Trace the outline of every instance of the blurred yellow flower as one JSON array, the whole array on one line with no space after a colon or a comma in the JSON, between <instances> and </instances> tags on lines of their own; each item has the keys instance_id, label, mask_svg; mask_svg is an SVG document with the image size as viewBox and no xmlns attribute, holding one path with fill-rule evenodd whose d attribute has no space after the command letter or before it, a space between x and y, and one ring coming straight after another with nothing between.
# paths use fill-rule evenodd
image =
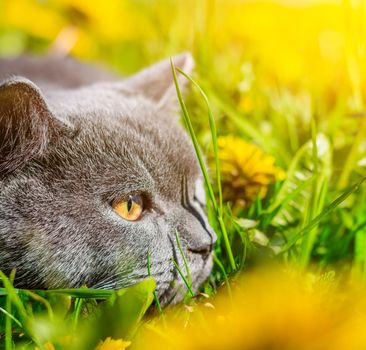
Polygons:
<instances>
[{"instance_id":1,"label":"blurred yellow flower","mask_svg":"<svg viewBox=\"0 0 366 350\"><path fill-rule=\"evenodd\" d=\"M136 349L243 349L276 349L280 350L289 349L303 350L324 349L340 350L347 349L366 349L365 321L366 301L364 287L338 284L328 273L321 276L302 274L295 276L283 272L278 269L258 269L239 278L234 286L231 301L224 288L213 301L215 309L208 308L202 305L197 306L190 315L189 320L177 309L168 310L164 319L154 320L146 325L135 339Z\"/></svg>"},{"instance_id":2,"label":"blurred yellow flower","mask_svg":"<svg viewBox=\"0 0 366 350\"><path fill-rule=\"evenodd\" d=\"M223 194L224 200L242 206L254 200L258 194L261 199L265 196L268 190L268 186L278 180L280 181L285 179L285 172L281 169L275 166L275 157L266 154L254 144L249 143L238 137L232 136L223 136L218 138L219 154L222 180Z\"/></svg>"},{"instance_id":3,"label":"blurred yellow flower","mask_svg":"<svg viewBox=\"0 0 366 350\"><path fill-rule=\"evenodd\" d=\"M123 350L127 348L132 343L129 341L124 341L123 339L119 339L115 340L109 337L102 341L101 341L95 349L96 350Z\"/></svg>"},{"instance_id":4,"label":"blurred yellow flower","mask_svg":"<svg viewBox=\"0 0 366 350\"><path fill-rule=\"evenodd\" d=\"M266 87L292 84L325 89L328 93L333 91L336 81L338 86L350 85L355 90L354 105L365 82L365 8L363 0L344 1L336 0L263 0L259 1L219 0L209 2L186 0L183 5L177 0L134 1L96 0L50 0L46 1L24 0L1 0L0 5L0 52L2 56L1 39L10 44L5 45L6 52L17 53L30 49L37 52L51 47L56 39L71 27L74 31L69 47L73 55L116 63L131 72L150 61L183 50L191 50L200 56L206 47L214 53L216 76L226 77L219 82L228 88L239 85L242 93L250 88L252 77L247 65L242 73L246 75L246 83L241 82L242 62L253 62L262 73L256 79ZM242 101L244 110L252 109L250 98ZM207 23L202 19L206 17L211 19ZM18 46L14 44L14 37L19 42Z\"/></svg>"}]
</instances>

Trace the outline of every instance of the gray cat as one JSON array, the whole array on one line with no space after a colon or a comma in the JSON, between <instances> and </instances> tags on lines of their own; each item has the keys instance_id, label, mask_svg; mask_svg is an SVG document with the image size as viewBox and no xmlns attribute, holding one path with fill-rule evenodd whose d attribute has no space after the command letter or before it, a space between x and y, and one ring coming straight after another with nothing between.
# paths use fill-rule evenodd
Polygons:
<instances>
[{"instance_id":1,"label":"gray cat","mask_svg":"<svg viewBox=\"0 0 366 350\"><path fill-rule=\"evenodd\" d=\"M43 289L87 286L91 288L119 289L148 277L147 258L151 254L151 272L157 282L157 294L163 304L179 301L185 288L171 260L176 259L184 270L176 239L177 231L190 268L194 291L207 278L212 266L212 249L216 239L204 213L205 199L201 173L191 142L175 118L179 110L169 60L163 61L123 80L104 72L70 59L22 57L18 59L0 61L0 269L7 274L16 269L15 285L20 288ZM193 66L192 57L187 53L174 58L175 65L189 73Z\"/></svg>"}]
</instances>

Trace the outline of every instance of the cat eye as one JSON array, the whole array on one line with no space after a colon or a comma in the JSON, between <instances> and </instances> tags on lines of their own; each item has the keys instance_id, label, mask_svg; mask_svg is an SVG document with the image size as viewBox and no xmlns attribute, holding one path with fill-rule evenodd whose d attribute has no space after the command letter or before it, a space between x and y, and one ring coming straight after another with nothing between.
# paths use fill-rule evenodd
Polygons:
<instances>
[{"instance_id":1,"label":"cat eye","mask_svg":"<svg viewBox=\"0 0 366 350\"><path fill-rule=\"evenodd\" d=\"M143 211L143 201L141 196L139 195L129 195L127 199L112 202L112 206L118 215L119 215L124 219L130 221L134 221L138 220L141 216Z\"/></svg>"}]
</instances>

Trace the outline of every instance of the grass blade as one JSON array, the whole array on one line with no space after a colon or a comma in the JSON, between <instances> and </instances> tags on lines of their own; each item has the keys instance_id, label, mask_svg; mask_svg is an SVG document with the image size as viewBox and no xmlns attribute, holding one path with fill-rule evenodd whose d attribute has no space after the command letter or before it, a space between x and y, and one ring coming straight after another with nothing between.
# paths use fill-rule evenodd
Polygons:
<instances>
[{"instance_id":1,"label":"grass blade","mask_svg":"<svg viewBox=\"0 0 366 350\"><path fill-rule=\"evenodd\" d=\"M357 271L357 277L360 277L364 282L366 278L366 259L365 255L366 249L366 230L364 226L363 228L358 230L355 234L354 251L354 270Z\"/></svg>"},{"instance_id":2,"label":"grass blade","mask_svg":"<svg viewBox=\"0 0 366 350\"><path fill-rule=\"evenodd\" d=\"M10 295L7 295L6 300L5 306L6 310L3 311L5 311L7 316L5 322L5 348L6 350L10 350L13 348L12 341L12 321L15 317L9 317L13 315L11 315L11 308L12 306L11 299ZM15 275L15 270L13 270L10 275L9 279L11 284L13 284L14 279Z\"/></svg>"},{"instance_id":3,"label":"grass blade","mask_svg":"<svg viewBox=\"0 0 366 350\"><path fill-rule=\"evenodd\" d=\"M10 298L11 302L16 308L19 316L21 320L21 324L23 325L23 329L29 336L38 346L39 348L43 349L43 345L40 343L30 327L30 323L31 319L28 315L23 303L18 294L14 289L11 282L4 273L0 270L0 278L2 281L4 288L5 286L7 298Z\"/></svg>"},{"instance_id":4,"label":"grass blade","mask_svg":"<svg viewBox=\"0 0 366 350\"><path fill-rule=\"evenodd\" d=\"M53 318L54 317L52 308L49 302L44 298L37 294L33 292L28 290L24 290L23 293L27 295L33 299L44 305L47 310L49 316L52 321Z\"/></svg>"},{"instance_id":5,"label":"grass blade","mask_svg":"<svg viewBox=\"0 0 366 350\"><path fill-rule=\"evenodd\" d=\"M105 290L81 288L79 289L63 289L43 290L39 292L58 294L64 294L72 297L79 298L84 298L89 299L87 298L96 299L106 299L111 296L114 292L113 290Z\"/></svg>"},{"instance_id":6,"label":"grass blade","mask_svg":"<svg viewBox=\"0 0 366 350\"><path fill-rule=\"evenodd\" d=\"M162 313L162 309L158 298L155 289L153 292L153 296L158 310L161 315ZM151 274L151 264L150 253L148 252L147 260L147 264L148 272L149 277L154 277Z\"/></svg>"},{"instance_id":7,"label":"grass blade","mask_svg":"<svg viewBox=\"0 0 366 350\"><path fill-rule=\"evenodd\" d=\"M178 247L179 250L183 260L187 275L187 280L190 286L192 286L192 280L190 270L184 253L181 246L178 232L176 229L175 234Z\"/></svg>"},{"instance_id":8,"label":"grass blade","mask_svg":"<svg viewBox=\"0 0 366 350\"><path fill-rule=\"evenodd\" d=\"M0 277L4 286L6 290L7 295L11 300L17 309L20 316L22 320L23 325L26 319L27 321L28 316L25 308L21 300L17 294L12 286L12 284L2 271L0 271Z\"/></svg>"},{"instance_id":9,"label":"grass blade","mask_svg":"<svg viewBox=\"0 0 366 350\"><path fill-rule=\"evenodd\" d=\"M178 99L182 109L185 122L187 126L202 170L211 201L216 212L217 218L224 241L226 252L227 252L231 268L234 272L236 269L236 265L228 237L227 231L223 220L221 180L219 162L217 139L217 134L215 121L206 95L196 82L186 74L179 70L179 71L196 86L202 95L207 105L213 145L214 149L218 184L219 196L219 205L217 205L215 197L208 175L198 143L191 121L190 117L182 96L179 86L176 74L176 70L177 70L171 58L171 66Z\"/></svg>"},{"instance_id":10,"label":"grass blade","mask_svg":"<svg viewBox=\"0 0 366 350\"><path fill-rule=\"evenodd\" d=\"M8 317L12 319L12 321L13 321L21 328L23 327L20 321L17 319L10 313L5 309L1 307L0 308L0 312L1 312Z\"/></svg>"},{"instance_id":11,"label":"grass blade","mask_svg":"<svg viewBox=\"0 0 366 350\"><path fill-rule=\"evenodd\" d=\"M209 117L209 121L211 133L213 147L215 160L216 172L217 185L219 200L219 204L218 208L220 217L222 216L223 206L222 189L221 184L221 178L218 147L217 136L217 130L215 120L206 94L194 79L180 69L176 68L178 72L191 82L197 89L200 93L204 100L207 107Z\"/></svg>"},{"instance_id":12,"label":"grass blade","mask_svg":"<svg viewBox=\"0 0 366 350\"><path fill-rule=\"evenodd\" d=\"M79 319L79 317L81 310L83 302L83 299L81 298L76 298L74 306L73 323L73 331L76 331Z\"/></svg>"},{"instance_id":13,"label":"grass blade","mask_svg":"<svg viewBox=\"0 0 366 350\"><path fill-rule=\"evenodd\" d=\"M211 203L217 213L218 209L215 196L210 182L208 174L198 142L197 138L195 134L187 108L184 102L178 82L176 74L176 68L171 58L171 67L172 69L174 82L179 102L183 113L183 117L186 124L197 156L204 178L208 191L210 197Z\"/></svg>"},{"instance_id":14,"label":"grass blade","mask_svg":"<svg viewBox=\"0 0 366 350\"><path fill-rule=\"evenodd\" d=\"M179 274L182 278L188 290L191 297L194 297L194 295L193 291L186 278L180 269L178 264L173 258L172 261Z\"/></svg>"},{"instance_id":15,"label":"grass blade","mask_svg":"<svg viewBox=\"0 0 366 350\"><path fill-rule=\"evenodd\" d=\"M341 195L338 197L327 207L317 216L312 220L297 234L291 238L289 240L282 248L281 253L285 252L293 246L297 241L300 238L308 233L321 222L321 220L329 214L334 210L345 200L353 193L358 190L361 185L366 179L366 177L359 182L355 184L348 189Z\"/></svg>"},{"instance_id":16,"label":"grass blade","mask_svg":"<svg viewBox=\"0 0 366 350\"><path fill-rule=\"evenodd\" d=\"M227 274L226 273L225 269L219 258L215 255L213 257L214 261L219 268L223 275L228 292L230 300L232 301L232 293L230 285Z\"/></svg>"}]
</instances>

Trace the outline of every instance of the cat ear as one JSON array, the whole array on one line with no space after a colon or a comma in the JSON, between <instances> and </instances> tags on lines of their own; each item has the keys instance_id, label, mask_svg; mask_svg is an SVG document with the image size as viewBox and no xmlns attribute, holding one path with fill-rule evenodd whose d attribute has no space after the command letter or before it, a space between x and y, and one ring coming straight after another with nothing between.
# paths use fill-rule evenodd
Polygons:
<instances>
[{"instance_id":1,"label":"cat ear","mask_svg":"<svg viewBox=\"0 0 366 350\"><path fill-rule=\"evenodd\" d=\"M32 158L42 153L46 147L53 133L53 129L54 119L41 92L37 86L27 79L20 77L15 77L6 81L0 85L0 175L6 174L14 170Z\"/></svg>"},{"instance_id":2,"label":"cat ear","mask_svg":"<svg viewBox=\"0 0 366 350\"><path fill-rule=\"evenodd\" d=\"M177 110L179 107L179 103L176 95L176 91L174 83L170 59L166 59L151 66L141 71L124 81L125 84L134 91L143 93L147 97L157 103L159 108L167 110ZM194 67L194 61L192 55L189 53L183 53L179 55L171 58L175 66L190 75ZM177 77L180 89L184 91L189 82L187 79L177 72Z\"/></svg>"}]
</instances>

